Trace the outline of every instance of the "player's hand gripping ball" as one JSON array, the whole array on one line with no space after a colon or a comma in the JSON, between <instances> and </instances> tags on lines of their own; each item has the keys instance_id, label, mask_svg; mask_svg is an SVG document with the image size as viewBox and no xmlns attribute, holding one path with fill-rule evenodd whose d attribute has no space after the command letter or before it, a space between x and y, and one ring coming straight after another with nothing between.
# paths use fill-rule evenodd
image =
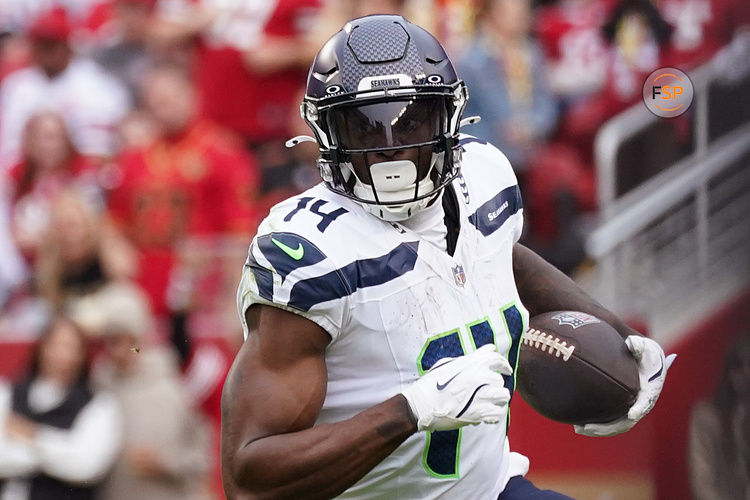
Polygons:
<instances>
[{"instance_id":1,"label":"player's hand gripping ball","mask_svg":"<svg viewBox=\"0 0 750 500\"><path fill-rule=\"evenodd\" d=\"M657 342L642 336L633 335L626 338L625 342L632 354L638 362L638 369L640 388L635 402L624 416L614 421L602 424L596 423L589 423L575 426L575 433L595 437L616 435L628 431L653 408L662 390L666 377L667 372L676 357L674 353L666 356L662 348Z\"/></svg>"},{"instance_id":2,"label":"player's hand gripping ball","mask_svg":"<svg viewBox=\"0 0 750 500\"><path fill-rule=\"evenodd\" d=\"M504 387L503 375L510 376L513 372L506 358L497 352L495 345L486 345L467 355L455 358L444 358L436 362L433 367L403 392L417 423L418 430L435 431L455 429L470 424L489 423L494 424L504 421L510 396L508 389Z\"/></svg>"},{"instance_id":3,"label":"player's hand gripping ball","mask_svg":"<svg viewBox=\"0 0 750 500\"><path fill-rule=\"evenodd\" d=\"M535 316L530 321L530 328L525 334L520 353L517 378L518 388L525 401L542 415L559 422L575 424L577 433L597 436L612 435L627 431L652 408L661 390L667 370L673 357L666 357L657 343L644 337L632 336L625 341L613 327L593 316L584 313L569 311L556 311Z\"/></svg>"}]
</instances>

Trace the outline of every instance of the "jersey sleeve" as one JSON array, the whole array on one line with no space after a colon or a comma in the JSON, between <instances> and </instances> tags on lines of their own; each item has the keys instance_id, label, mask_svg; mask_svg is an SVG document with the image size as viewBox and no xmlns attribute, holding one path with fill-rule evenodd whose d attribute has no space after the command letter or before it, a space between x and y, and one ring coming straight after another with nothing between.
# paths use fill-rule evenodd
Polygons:
<instances>
[{"instance_id":1,"label":"jersey sleeve","mask_svg":"<svg viewBox=\"0 0 750 500\"><path fill-rule=\"evenodd\" d=\"M498 149L489 143L471 136L462 136L460 141L463 151L462 173L471 188L473 201L477 205L469 220L483 236L488 237L492 235L510 230L514 243L519 242L523 229L523 203L517 178L507 157Z\"/></svg>"},{"instance_id":2,"label":"jersey sleeve","mask_svg":"<svg viewBox=\"0 0 750 500\"><path fill-rule=\"evenodd\" d=\"M247 259L244 265L237 296L238 308L245 336L249 334L245 314L252 304L264 304L280 308L302 316L314 322L327 331L333 340L337 339L345 321L348 297L352 294L351 286L342 276L342 272L333 261L321 248L320 242L313 242L309 235L305 236L293 231L273 231L268 228L276 226L283 230L289 228L271 223L267 219L261 224L259 233L250 246Z\"/></svg>"}]
</instances>

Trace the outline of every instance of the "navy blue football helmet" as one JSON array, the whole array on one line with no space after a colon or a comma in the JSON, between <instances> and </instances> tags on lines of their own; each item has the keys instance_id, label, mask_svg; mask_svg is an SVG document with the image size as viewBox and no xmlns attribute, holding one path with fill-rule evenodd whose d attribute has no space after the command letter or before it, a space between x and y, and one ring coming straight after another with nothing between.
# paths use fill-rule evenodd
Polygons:
<instances>
[{"instance_id":1,"label":"navy blue football helmet","mask_svg":"<svg viewBox=\"0 0 750 500\"><path fill-rule=\"evenodd\" d=\"M426 206L459 173L460 159L458 132L468 93L441 44L428 32L397 15L373 15L350 21L322 46L310 69L301 114L313 131L320 150L318 165L323 179L329 189L360 203L370 212L388 221L404 220Z\"/></svg>"}]
</instances>

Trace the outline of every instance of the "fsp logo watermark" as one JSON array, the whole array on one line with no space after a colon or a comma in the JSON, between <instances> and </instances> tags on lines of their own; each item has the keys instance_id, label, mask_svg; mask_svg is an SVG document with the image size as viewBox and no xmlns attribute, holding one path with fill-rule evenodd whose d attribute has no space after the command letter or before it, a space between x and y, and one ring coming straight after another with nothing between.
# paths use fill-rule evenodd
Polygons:
<instances>
[{"instance_id":1,"label":"fsp logo watermark","mask_svg":"<svg viewBox=\"0 0 750 500\"><path fill-rule=\"evenodd\" d=\"M669 118L676 117L686 112L693 101L694 89L689 77L683 72L675 68L659 68L648 76L643 87L643 98L647 108L658 117Z\"/></svg>"}]
</instances>

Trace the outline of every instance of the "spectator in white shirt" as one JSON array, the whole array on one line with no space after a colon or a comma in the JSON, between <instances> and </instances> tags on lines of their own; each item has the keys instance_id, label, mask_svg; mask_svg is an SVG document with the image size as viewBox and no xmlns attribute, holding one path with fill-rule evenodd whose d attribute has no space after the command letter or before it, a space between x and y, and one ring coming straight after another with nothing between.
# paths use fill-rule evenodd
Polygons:
<instances>
[{"instance_id":1,"label":"spectator in white shirt","mask_svg":"<svg viewBox=\"0 0 750 500\"><path fill-rule=\"evenodd\" d=\"M110 285L84 308L79 308L76 318L94 334L100 335L104 342L104 355L93 371L92 380L113 395L121 404L125 430L122 452L104 486L101 498L105 500L139 499L148 500L203 500L210 495L209 473L214 458L206 423L192 406L181 382L174 352L154 343L154 326L146 294L132 284L122 282Z\"/></svg>"},{"instance_id":2,"label":"spectator in white shirt","mask_svg":"<svg viewBox=\"0 0 750 500\"><path fill-rule=\"evenodd\" d=\"M7 166L17 161L24 127L30 117L43 110L52 109L64 116L76 147L83 154L95 157L105 157L113 154L116 125L130 108L130 99L127 92L117 81L110 77L92 61L75 55L69 43L71 28L65 10L59 7L41 14L28 32L33 48L33 65L10 74L4 79L0 88L0 166Z\"/></svg>"},{"instance_id":3,"label":"spectator in white shirt","mask_svg":"<svg viewBox=\"0 0 750 500\"><path fill-rule=\"evenodd\" d=\"M122 430L120 411L114 399L106 394L92 392L88 385L88 358L85 337L81 330L68 319L57 317L38 344L28 376L12 386L0 383L0 500L48 500L52 499L89 500L94 498L99 485L114 462L120 449Z\"/></svg>"}]
</instances>

